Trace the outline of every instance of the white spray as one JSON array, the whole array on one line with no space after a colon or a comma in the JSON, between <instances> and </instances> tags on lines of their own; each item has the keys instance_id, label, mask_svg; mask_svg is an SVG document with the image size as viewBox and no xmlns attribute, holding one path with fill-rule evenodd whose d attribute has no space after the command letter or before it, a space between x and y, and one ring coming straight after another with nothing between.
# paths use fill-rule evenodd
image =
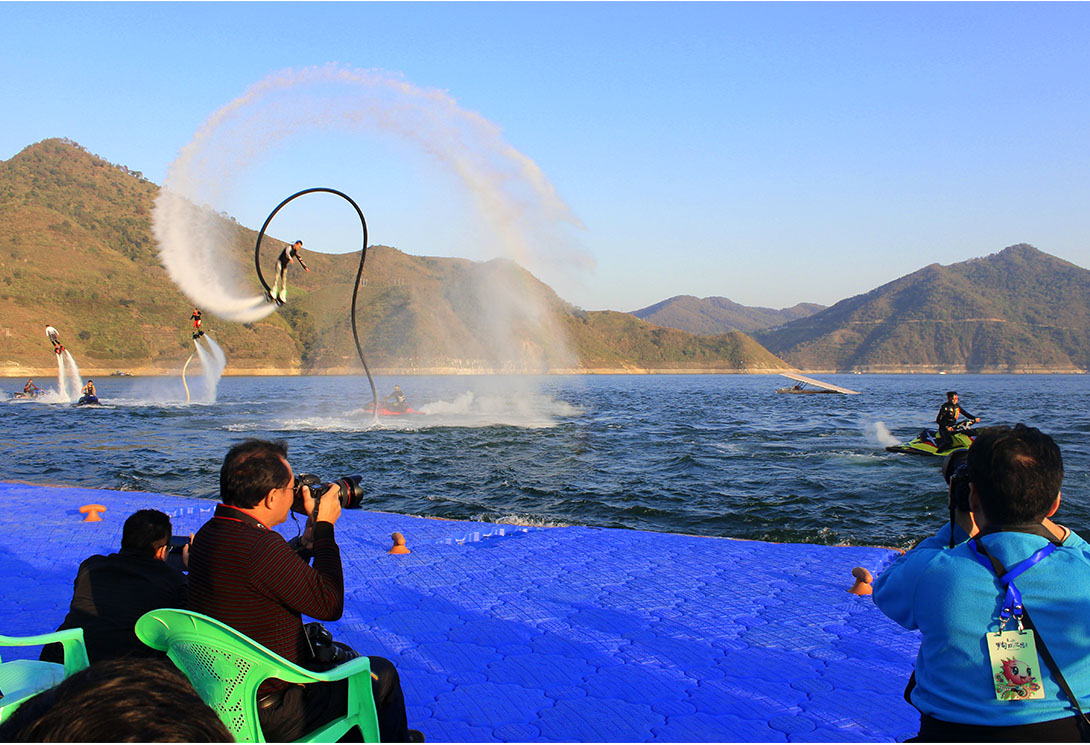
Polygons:
<instances>
[{"instance_id":1,"label":"white spray","mask_svg":"<svg viewBox=\"0 0 1090 745\"><path fill-rule=\"evenodd\" d=\"M893 436L884 423L880 421L867 424L866 431L868 439L884 447L892 446L900 444L900 440Z\"/></svg>"},{"instance_id":2,"label":"white spray","mask_svg":"<svg viewBox=\"0 0 1090 745\"><path fill-rule=\"evenodd\" d=\"M78 366L69 352L66 348L63 353L57 355L58 377L58 391L65 401L73 401L80 397L83 384Z\"/></svg>"},{"instance_id":3,"label":"white spray","mask_svg":"<svg viewBox=\"0 0 1090 745\"><path fill-rule=\"evenodd\" d=\"M224 352L207 333L194 342L201 363L203 375L202 382L203 401L210 403L215 402L219 382L226 364ZM208 348L201 344L202 339L206 341Z\"/></svg>"},{"instance_id":4,"label":"white spray","mask_svg":"<svg viewBox=\"0 0 1090 745\"><path fill-rule=\"evenodd\" d=\"M253 322L276 310L256 292L256 282L238 277L234 226L215 211L239 188L238 183L268 151L291 134L335 128L393 136L411 144L458 178L486 221L491 235L478 236L542 277L593 263L572 245L564 230L579 224L537 165L504 141L499 128L476 113L462 109L446 92L418 88L388 73L331 66L286 71L269 76L211 116L171 165L154 209L153 226L162 261L172 279L193 303L220 317L240 322ZM493 358L523 360L528 368L538 367L542 350L554 350L549 362L556 367L572 360L562 327L548 322L541 297L507 287L480 304L490 308L490 321L508 330L491 336L508 342L509 350ZM538 337L526 345L526 324ZM496 288L479 285L475 292L493 292ZM285 189L304 188L314 184L299 183Z\"/></svg>"}]
</instances>

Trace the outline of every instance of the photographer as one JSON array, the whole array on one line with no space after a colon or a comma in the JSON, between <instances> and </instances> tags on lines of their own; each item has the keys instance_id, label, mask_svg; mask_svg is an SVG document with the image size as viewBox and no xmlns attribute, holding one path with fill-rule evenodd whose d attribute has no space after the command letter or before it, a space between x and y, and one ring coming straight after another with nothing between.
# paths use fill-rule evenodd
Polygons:
<instances>
[{"instance_id":1,"label":"photographer","mask_svg":"<svg viewBox=\"0 0 1090 745\"><path fill-rule=\"evenodd\" d=\"M89 662L94 662L124 657L159 657L162 653L143 645L135 635L134 624L145 612L159 608L184 607L187 601L187 584L185 575L167 565L172 528L169 516L159 511L145 508L130 515L123 525L120 552L105 556L96 554L83 561L78 570L69 612L57 630L83 627ZM52 662L62 662L63 651L59 642L43 646L40 659Z\"/></svg>"},{"instance_id":2,"label":"photographer","mask_svg":"<svg viewBox=\"0 0 1090 745\"><path fill-rule=\"evenodd\" d=\"M1061 453L1052 439L1035 428L1019 426L995 428L980 434L969 449L961 476L967 479L971 523L959 523L957 498L953 494L957 472L950 472L956 531L976 534L951 548L935 537L926 540L885 569L874 584L873 600L883 613L907 629L919 629L921 638L913 682L905 695L921 713L920 741L1023 741L1090 740L1090 725L1081 714L1090 703L1090 635L1082 619L1090 618L1090 546L1082 538L1048 519L1060 508L1063 467Z\"/></svg>"},{"instance_id":3,"label":"photographer","mask_svg":"<svg viewBox=\"0 0 1090 745\"><path fill-rule=\"evenodd\" d=\"M345 598L340 553L334 538L334 526L341 514L340 487L334 483L316 500L305 485L301 488L302 506L314 519L312 533L313 567L307 564L272 527L284 523L295 502L294 478L285 443L249 439L229 449L219 476L222 502L194 539L190 560L190 608L227 624L289 661L307 667L317 666L300 615L330 621L341 618ZM347 712L347 681L316 683L302 686L270 678L258 690L259 719L267 741L292 741ZM419 732L407 729L404 699L395 667L382 657L370 657L381 738L385 742L423 741Z\"/></svg>"}]
</instances>

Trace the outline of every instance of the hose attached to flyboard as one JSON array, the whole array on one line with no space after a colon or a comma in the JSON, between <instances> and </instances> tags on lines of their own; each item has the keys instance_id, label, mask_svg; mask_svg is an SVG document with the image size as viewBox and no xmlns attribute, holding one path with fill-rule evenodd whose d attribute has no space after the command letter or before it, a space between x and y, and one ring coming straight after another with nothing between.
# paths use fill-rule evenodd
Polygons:
<instances>
[{"instance_id":1,"label":"hose attached to flyboard","mask_svg":"<svg viewBox=\"0 0 1090 745\"><path fill-rule=\"evenodd\" d=\"M344 193L331 188L316 187L300 191L283 200L269 215L262 226L257 238L255 248L255 266L258 277L266 293L271 297L271 289L264 278L261 268L260 259L261 242L269 225L275 216L282 208L295 199L304 195L314 193L330 193L341 197L351 204L360 219L363 233L361 256L352 297L350 318L355 345L359 358L367 376L373 396L373 414L377 418L378 412L377 390L362 351L357 329L356 314L357 301L367 249L368 235L365 218L358 204Z\"/></svg>"}]
</instances>

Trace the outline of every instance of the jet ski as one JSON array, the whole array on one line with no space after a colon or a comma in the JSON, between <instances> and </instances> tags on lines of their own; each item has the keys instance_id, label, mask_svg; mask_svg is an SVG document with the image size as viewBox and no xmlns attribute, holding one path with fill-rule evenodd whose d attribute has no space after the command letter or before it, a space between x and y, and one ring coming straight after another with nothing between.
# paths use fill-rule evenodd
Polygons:
<instances>
[{"instance_id":1,"label":"jet ski","mask_svg":"<svg viewBox=\"0 0 1090 745\"><path fill-rule=\"evenodd\" d=\"M976 432L971 427L972 423L966 420L955 425L952 429L952 445L946 449L938 450L938 434L936 430L922 429L915 438L905 444L889 446L885 449L889 452L939 456L943 457L955 451L969 448L976 436Z\"/></svg>"},{"instance_id":2,"label":"jet ski","mask_svg":"<svg viewBox=\"0 0 1090 745\"><path fill-rule=\"evenodd\" d=\"M45 395L45 390L37 389L28 393L20 391L11 393L9 397L13 400L29 400L40 397Z\"/></svg>"},{"instance_id":3,"label":"jet ski","mask_svg":"<svg viewBox=\"0 0 1090 745\"><path fill-rule=\"evenodd\" d=\"M100 402L97 396L91 395L84 395L76 402L75 406L90 405L100 405Z\"/></svg>"},{"instance_id":4,"label":"jet ski","mask_svg":"<svg viewBox=\"0 0 1090 745\"><path fill-rule=\"evenodd\" d=\"M384 405L380 404L377 412L379 416L392 416L415 415L424 413L407 406L402 409L387 409ZM374 409L374 405L369 403L364 408L365 413L371 413Z\"/></svg>"}]
</instances>

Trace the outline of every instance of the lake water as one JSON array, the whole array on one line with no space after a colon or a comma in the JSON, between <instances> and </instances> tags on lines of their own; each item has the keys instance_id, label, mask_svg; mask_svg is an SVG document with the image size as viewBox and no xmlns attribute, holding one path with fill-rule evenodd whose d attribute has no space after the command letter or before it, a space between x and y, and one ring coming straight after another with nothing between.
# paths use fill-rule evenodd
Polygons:
<instances>
[{"instance_id":1,"label":"lake water","mask_svg":"<svg viewBox=\"0 0 1090 745\"><path fill-rule=\"evenodd\" d=\"M664 375L660 376L416 377L377 380L381 396L399 382L419 416L383 419L377 428L363 409L371 394L365 377L223 378L212 402L187 404L180 379L115 377L96 380L102 408L36 401L0 404L0 479L165 493L216 500L219 468L229 444L249 436L287 440L294 469L327 477L362 474L366 509L437 517L549 525L573 524L767 540L904 547L933 531L946 516L946 491L937 459L886 453L889 435L903 442L931 423L947 389L958 389L963 404L987 424L1024 422L1041 427L1059 442L1065 461L1064 501L1057 519L1090 538L1090 387L1085 376L828 375L821 378L862 392L859 396L774 394L784 378L758 375ZM4 395L21 388L25 380L0 380ZM37 384L56 389L56 379Z\"/></svg>"}]
</instances>

